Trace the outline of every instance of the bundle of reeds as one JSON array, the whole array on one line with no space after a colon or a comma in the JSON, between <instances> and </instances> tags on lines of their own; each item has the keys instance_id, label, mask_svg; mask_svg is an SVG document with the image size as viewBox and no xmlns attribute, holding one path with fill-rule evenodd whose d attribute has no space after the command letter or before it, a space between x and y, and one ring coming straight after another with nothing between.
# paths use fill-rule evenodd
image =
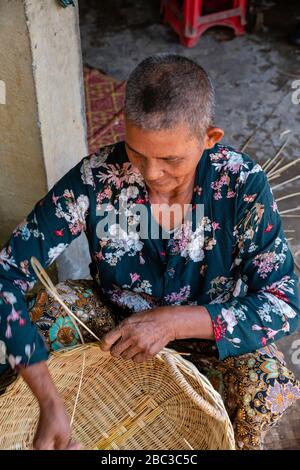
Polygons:
<instances>
[{"instance_id":1,"label":"bundle of reeds","mask_svg":"<svg viewBox=\"0 0 300 470\"><path fill-rule=\"evenodd\" d=\"M297 171L294 177L288 178L286 176L287 171L293 168L297 168L300 162L300 157L290 162L285 163L285 159L283 153L290 139L286 139L274 156L269 158L261 165L266 174L273 192L275 195L278 190L283 191L291 183L296 184L300 179L299 166ZM280 197L275 197L275 200L278 205L278 210L282 219L296 220L300 218L300 203L296 204L292 207L284 210L280 210L280 202L284 200L296 198L300 196L300 191L288 191ZM295 265L300 274L300 250L294 247L292 243L289 243L294 256ZM241 151L245 151L252 140L255 134L247 139L242 147ZM293 228L291 229L284 229L286 234L294 233L297 231ZM293 237L287 236L287 241L290 242L295 239ZM288 129L286 133L290 132Z\"/></svg>"}]
</instances>

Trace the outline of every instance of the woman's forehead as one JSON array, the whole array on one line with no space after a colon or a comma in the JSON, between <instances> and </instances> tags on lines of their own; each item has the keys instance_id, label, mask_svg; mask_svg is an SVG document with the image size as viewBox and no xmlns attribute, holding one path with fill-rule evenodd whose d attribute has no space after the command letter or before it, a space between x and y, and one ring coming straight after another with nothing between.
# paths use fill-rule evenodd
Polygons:
<instances>
[{"instance_id":1,"label":"woman's forehead","mask_svg":"<svg viewBox=\"0 0 300 470\"><path fill-rule=\"evenodd\" d=\"M126 127L126 142L128 149L134 151L142 156L160 158L166 158L169 156L184 156L199 148L199 140L192 137L186 125L180 125L173 129L153 130L147 130L128 124Z\"/></svg>"}]
</instances>

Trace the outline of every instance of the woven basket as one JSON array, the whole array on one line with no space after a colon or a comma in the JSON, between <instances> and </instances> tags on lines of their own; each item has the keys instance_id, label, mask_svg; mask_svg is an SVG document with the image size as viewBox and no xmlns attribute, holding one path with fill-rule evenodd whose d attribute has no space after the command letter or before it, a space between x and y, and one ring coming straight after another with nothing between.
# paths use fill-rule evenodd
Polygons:
<instances>
[{"instance_id":1,"label":"woven basket","mask_svg":"<svg viewBox=\"0 0 300 470\"><path fill-rule=\"evenodd\" d=\"M149 361L140 364L113 357L100 349L96 342L51 354L49 369L56 385L64 400L68 413L73 416L72 438L81 443L85 449L120 449L124 450L193 449L234 449L234 436L232 426L220 396L213 388L209 381L194 366L172 350L165 349L158 355ZM40 408L25 382L20 377L0 398L0 449L30 449L37 424Z\"/></svg>"}]
</instances>

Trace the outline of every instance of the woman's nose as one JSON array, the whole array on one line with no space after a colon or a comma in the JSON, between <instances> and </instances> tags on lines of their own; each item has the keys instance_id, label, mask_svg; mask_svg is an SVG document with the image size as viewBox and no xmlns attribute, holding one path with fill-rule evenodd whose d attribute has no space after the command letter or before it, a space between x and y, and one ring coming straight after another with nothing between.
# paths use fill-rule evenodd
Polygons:
<instances>
[{"instance_id":1,"label":"woman's nose","mask_svg":"<svg viewBox=\"0 0 300 470\"><path fill-rule=\"evenodd\" d=\"M144 178L148 181L154 181L158 180L163 177L163 172L159 165L156 163L151 163L153 162L145 164L145 165L143 169L143 174Z\"/></svg>"}]
</instances>

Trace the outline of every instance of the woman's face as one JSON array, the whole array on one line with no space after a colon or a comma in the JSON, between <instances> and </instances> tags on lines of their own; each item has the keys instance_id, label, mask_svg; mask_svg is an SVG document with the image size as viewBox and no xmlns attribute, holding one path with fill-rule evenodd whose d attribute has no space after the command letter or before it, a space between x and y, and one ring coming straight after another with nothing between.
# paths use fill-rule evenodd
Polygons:
<instances>
[{"instance_id":1,"label":"woman's face","mask_svg":"<svg viewBox=\"0 0 300 470\"><path fill-rule=\"evenodd\" d=\"M156 131L147 130L137 127L129 122L126 122L126 149L129 160L141 173L149 189L161 193L169 193L174 190L179 189L181 185L193 178L197 164L204 150L215 143L210 142L212 139L207 136L201 141L191 135L186 125L181 125L172 129Z\"/></svg>"}]
</instances>

